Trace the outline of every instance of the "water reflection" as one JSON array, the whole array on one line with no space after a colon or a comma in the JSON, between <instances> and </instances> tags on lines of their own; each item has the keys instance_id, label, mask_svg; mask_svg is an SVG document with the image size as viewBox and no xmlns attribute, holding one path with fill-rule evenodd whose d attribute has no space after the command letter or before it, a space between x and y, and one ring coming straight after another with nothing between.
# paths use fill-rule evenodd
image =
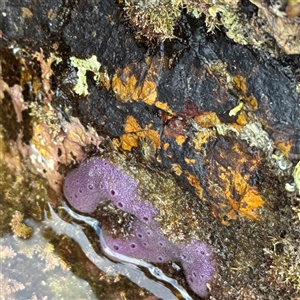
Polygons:
<instances>
[{"instance_id":1,"label":"water reflection","mask_svg":"<svg viewBox=\"0 0 300 300\"><path fill-rule=\"evenodd\" d=\"M92 247L84 232L83 231L81 226L75 223L70 224L64 221L55 213L53 209L50 206L51 219L46 218L46 224L52 228L57 234L64 234L76 241L80 246L82 250L92 263L108 275L113 276L121 275L125 276L140 287L144 288L159 298L172 300L173 299L178 299L170 290L159 282L157 282L145 276L144 272L142 271L134 264L125 262L124 260L120 263L113 262L105 257L98 255ZM185 299L192 299L187 293L175 280L164 275L161 270L143 261L134 262L148 269L150 273L160 279L168 282L174 286L178 291L178 288ZM100 228L97 229L98 223L96 220L88 217L80 216L73 212L66 206L64 207L73 217L84 221L90 225L100 234ZM109 256L114 255L110 253Z\"/></svg>"}]
</instances>

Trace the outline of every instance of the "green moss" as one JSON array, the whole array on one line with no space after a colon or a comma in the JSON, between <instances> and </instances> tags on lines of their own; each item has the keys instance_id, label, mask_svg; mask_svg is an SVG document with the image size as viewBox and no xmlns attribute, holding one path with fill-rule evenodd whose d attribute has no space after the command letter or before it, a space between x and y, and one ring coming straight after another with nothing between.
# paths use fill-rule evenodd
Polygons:
<instances>
[{"instance_id":1,"label":"green moss","mask_svg":"<svg viewBox=\"0 0 300 300\"><path fill-rule=\"evenodd\" d=\"M219 0L215 1L210 0L208 1L201 0L197 1L181 0L170 1L166 0L159 1L155 0L123 0L124 5L124 9L129 19L130 23L136 30L138 40L141 36L146 38L146 43L151 44L160 43L167 39L173 39L177 37L174 33L174 29L183 11L196 18L204 17L207 30L207 32L213 32L223 26L228 37L239 44L246 45L250 44L256 48L261 49L271 54L275 54L276 45L275 41L270 35L271 26L268 22L268 19L259 16L253 15L249 22L249 16L241 11L242 1ZM276 36L276 32L272 34Z\"/></svg>"},{"instance_id":2,"label":"green moss","mask_svg":"<svg viewBox=\"0 0 300 300\"><path fill-rule=\"evenodd\" d=\"M161 0L163 1L152 0L148 1L146 0L138 1L131 0L125 1L125 5L124 9L129 17L132 24L134 26L137 28L138 34L144 36L151 41L156 38L160 38L161 40L170 39L174 37L173 32L176 20L179 18L181 13L179 8L182 3L182 0L175 1Z\"/></svg>"}]
</instances>

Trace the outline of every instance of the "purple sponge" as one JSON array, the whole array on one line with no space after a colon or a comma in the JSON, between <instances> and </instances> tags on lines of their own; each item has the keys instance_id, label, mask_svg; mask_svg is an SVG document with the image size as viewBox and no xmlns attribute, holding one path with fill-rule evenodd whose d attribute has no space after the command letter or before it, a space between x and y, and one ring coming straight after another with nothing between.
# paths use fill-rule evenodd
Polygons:
<instances>
[{"instance_id":1,"label":"purple sponge","mask_svg":"<svg viewBox=\"0 0 300 300\"><path fill-rule=\"evenodd\" d=\"M138 194L138 182L131 177L121 169L110 162L102 158L93 158L83 163L76 169L70 172L66 177L64 184L64 194L68 201L76 210L87 213L93 212L101 201L110 200L120 209L134 214L145 222L149 222L158 211L146 201L140 198Z\"/></svg>"},{"instance_id":2,"label":"purple sponge","mask_svg":"<svg viewBox=\"0 0 300 300\"><path fill-rule=\"evenodd\" d=\"M208 293L207 283L211 281L215 272L215 265L212 251L210 247L205 244L201 242L196 240L192 240L189 244L180 246L180 261L184 270L185 275L188 283L192 290L197 294L202 297L206 297Z\"/></svg>"},{"instance_id":3,"label":"purple sponge","mask_svg":"<svg viewBox=\"0 0 300 300\"><path fill-rule=\"evenodd\" d=\"M66 177L63 189L65 196L70 204L77 210L86 213L92 213L100 202L109 200L113 202L120 210L128 212L134 215L131 227L130 235L126 238L122 236L112 236L110 233L111 229L107 227L102 229L105 241L110 249L117 253L134 258L141 259L151 262L165 262L169 260L178 261L181 263L188 283L193 291L200 296L205 297L208 293L207 285L212 279L215 269L215 264L211 249L205 244L195 240L185 245L179 245L172 243L166 238L156 222L153 218L158 212L150 203L140 197L138 193L138 182L121 169L105 159L101 158L93 158L81 164L77 169L70 172ZM104 226L112 226L107 224Z\"/></svg>"},{"instance_id":4,"label":"purple sponge","mask_svg":"<svg viewBox=\"0 0 300 300\"><path fill-rule=\"evenodd\" d=\"M173 252L178 249L177 245L171 243L163 234L160 228L153 222L149 225L144 223L137 219L135 219L132 224L132 231L130 236L126 238L118 237L113 237L109 234L109 230L103 230L104 239L108 247L113 250L113 251L123 255L152 262L165 262L170 260L174 260Z\"/></svg>"},{"instance_id":5,"label":"purple sponge","mask_svg":"<svg viewBox=\"0 0 300 300\"><path fill-rule=\"evenodd\" d=\"M100 179L98 177L89 175L90 168L88 164L81 164L80 167L70 172L66 177L63 188L65 196L70 204L77 210L85 213L89 213L95 210L99 201L104 200L107 195L102 192Z\"/></svg>"}]
</instances>

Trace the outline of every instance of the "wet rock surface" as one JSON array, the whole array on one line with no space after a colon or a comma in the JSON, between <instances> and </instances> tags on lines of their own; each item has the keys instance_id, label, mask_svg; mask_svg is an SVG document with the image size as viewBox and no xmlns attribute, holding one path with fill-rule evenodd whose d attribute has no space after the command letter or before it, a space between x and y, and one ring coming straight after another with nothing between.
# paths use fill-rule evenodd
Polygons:
<instances>
[{"instance_id":1,"label":"wet rock surface","mask_svg":"<svg viewBox=\"0 0 300 300\"><path fill-rule=\"evenodd\" d=\"M77 117L83 125L94 127L100 137L109 137L113 146L104 146L101 151L110 152L112 148L123 153L125 158L120 159L116 154L104 154L127 171L137 174L135 178L149 187L140 192L147 197L157 191L150 184L154 179L139 167L133 172L126 161L133 161L134 166L142 165L154 173L165 175L156 180L165 181L171 173L188 196L173 192L176 201L167 195L173 195L165 184L158 188L165 197L165 203L150 199L160 211L165 204L169 213L158 218L162 228L169 228L168 236L172 239L179 233L185 236L203 239L214 247L221 269L212 287L212 299L265 299L264 295L269 294L272 299L292 298L298 293L292 285L282 286L270 268L276 261L278 270L283 267L275 256L285 252L274 248L274 241L280 241L286 251L299 238L298 223L294 222L292 207L294 196L288 195L283 185L292 180L292 167L300 159L300 97L298 92L300 56L280 54L277 59L262 51L234 43L221 31L207 33L204 20L183 15L178 24L182 31L181 39L167 41L154 49L136 40L134 30L123 18L122 8L111 1L51 1L2 2L0 24L3 35L1 42L2 79L9 87L0 86L3 93L1 121L4 129L3 143L20 140L28 145L34 144L41 153L34 139L46 128L51 127L55 133L55 120L40 128L35 127L37 120L33 108L21 110L22 122L16 122L15 109L11 101L14 94L10 88L16 84L21 86L25 102L41 106L48 101L57 113L59 124ZM77 69L71 62L71 57L88 60L93 54L100 63L99 81L95 80L93 71L87 71L88 96L78 95L73 88L78 83ZM50 65L51 74L48 79L39 60L32 55L43 50L45 63L51 52L62 59ZM97 138L89 131L90 140L70 139L84 148ZM70 150L68 159L61 161L61 165L70 163L71 158L78 163L80 156ZM60 181L66 172L66 165L61 172ZM80 129L81 136L87 135L87 131ZM38 121L44 124L45 120L39 115ZM51 90L44 85L47 79ZM86 149L89 157L94 152ZM272 252L267 255L265 249Z\"/></svg>"}]
</instances>

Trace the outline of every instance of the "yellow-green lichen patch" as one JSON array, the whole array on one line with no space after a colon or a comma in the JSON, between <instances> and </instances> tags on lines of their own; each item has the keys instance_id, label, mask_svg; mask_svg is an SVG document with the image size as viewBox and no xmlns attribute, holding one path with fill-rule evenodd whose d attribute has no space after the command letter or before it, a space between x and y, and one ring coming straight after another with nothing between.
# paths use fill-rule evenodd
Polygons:
<instances>
[{"instance_id":1,"label":"yellow-green lichen patch","mask_svg":"<svg viewBox=\"0 0 300 300\"><path fill-rule=\"evenodd\" d=\"M293 173L293 175L294 181L298 190L300 191L300 160L295 167Z\"/></svg>"},{"instance_id":2,"label":"yellow-green lichen patch","mask_svg":"<svg viewBox=\"0 0 300 300\"><path fill-rule=\"evenodd\" d=\"M141 1L134 1L130 0L128 1L124 1L125 5L124 10L131 20L132 25L136 27L138 34L147 37L150 41L156 38L160 38L162 40L169 39L174 37L173 32L174 26L176 21L180 16L181 13L178 7L182 4L182 0L174 1L170 2L166 0L160 1L153 1L146 4Z\"/></svg>"},{"instance_id":3,"label":"yellow-green lichen patch","mask_svg":"<svg viewBox=\"0 0 300 300\"><path fill-rule=\"evenodd\" d=\"M85 96L89 95L86 75L87 71L90 71L94 73L94 79L98 84L100 81L100 76L99 69L101 65L97 60L97 56L93 55L88 59L80 59L75 57L71 57L70 60L73 67L77 68L77 83L73 89L78 95L82 95Z\"/></svg>"},{"instance_id":4,"label":"yellow-green lichen patch","mask_svg":"<svg viewBox=\"0 0 300 300\"><path fill-rule=\"evenodd\" d=\"M201 1L191 1L183 0L169 1L165 0L161 1L152 1L146 4L141 1L128 0L123 2L125 12L130 20L130 24L137 30L137 38L145 37L149 44L162 41L175 38L174 31L177 22L181 15L183 7L190 14L197 18L204 14L208 32L213 32L221 26L226 27L226 33L229 38L242 45L246 45L250 44L256 48L261 49L276 55L276 46L273 40L268 35L274 38L279 46L288 54L299 54L299 26L298 17L300 8L300 4L296 1L287 1L286 13L278 9L274 4L268 5L266 1L254 0L250 1L258 7L259 13L251 16L240 10L241 2L237 0Z\"/></svg>"},{"instance_id":5,"label":"yellow-green lichen patch","mask_svg":"<svg viewBox=\"0 0 300 300\"><path fill-rule=\"evenodd\" d=\"M291 184L287 183L285 186L285 189L289 192L298 192L300 196L300 161L299 161L293 170L292 177L293 175L294 182ZM300 211L299 213L299 220L300 218Z\"/></svg>"},{"instance_id":6,"label":"yellow-green lichen patch","mask_svg":"<svg viewBox=\"0 0 300 300\"><path fill-rule=\"evenodd\" d=\"M243 102L239 102L239 104L229 111L229 116L235 116L243 107Z\"/></svg>"}]
</instances>

